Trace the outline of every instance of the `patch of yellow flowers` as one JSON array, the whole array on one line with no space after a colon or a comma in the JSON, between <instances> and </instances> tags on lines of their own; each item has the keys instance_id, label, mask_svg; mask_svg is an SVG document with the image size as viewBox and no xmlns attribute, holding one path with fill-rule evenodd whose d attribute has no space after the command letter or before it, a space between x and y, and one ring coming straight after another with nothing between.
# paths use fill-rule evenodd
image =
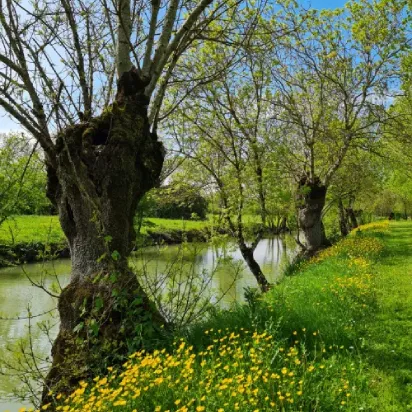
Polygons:
<instances>
[{"instance_id":1,"label":"patch of yellow flowers","mask_svg":"<svg viewBox=\"0 0 412 412\"><path fill-rule=\"evenodd\" d=\"M340 299L343 300L348 297L356 297L363 302L363 298L369 297L372 291L373 287L372 279L372 275L368 274L359 275L350 277L339 277L335 278L335 283L330 286L331 291Z\"/></svg>"},{"instance_id":2,"label":"patch of yellow flowers","mask_svg":"<svg viewBox=\"0 0 412 412\"><path fill-rule=\"evenodd\" d=\"M386 232L389 228L389 220L385 220L378 222L374 222L367 224L362 225L356 228L351 232L354 233L361 231L380 232Z\"/></svg>"},{"instance_id":3,"label":"patch of yellow flowers","mask_svg":"<svg viewBox=\"0 0 412 412\"><path fill-rule=\"evenodd\" d=\"M351 264L367 267L369 263L367 258L378 255L382 250L384 246L383 242L379 239L375 237L361 236L355 236L359 233L366 232L383 232L388 230L389 221L384 221L382 222L372 223L360 226L352 231L350 235L329 248L322 251L314 257L310 259L309 263L318 263L323 261L328 258L345 254L351 258L352 258Z\"/></svg>"},{"instance_id":4,"label":"patch of yellow flowers","mask_svg":"<svg viewBox=\"0 0 412 412\"><path fill-rule=\"evenodd\" d=\"M117 411L144 412L233 411L288 411L305 410L305 393L315 393L321 382L326 379L324 359L309 361L300 340L304 338L307 329L303 328L299 331L294 331L291 345L282 345L266 332L260 333L240 329L236 332L227 330L208 330L204 332L210 339L210 344L198 353L182 339L176 342L172 352L164 350L147 353L143 350L132 355L119 373L109 367L107 376L95 378L92 384L81 382L80 387L64 400L57 394L56 399L60 403L55 410L66 412L96 412ZM336 403L348 402L348 381L336 386ZM50 405L46 405L41 409L48 410Z\"/></svg>"}]
</instances>

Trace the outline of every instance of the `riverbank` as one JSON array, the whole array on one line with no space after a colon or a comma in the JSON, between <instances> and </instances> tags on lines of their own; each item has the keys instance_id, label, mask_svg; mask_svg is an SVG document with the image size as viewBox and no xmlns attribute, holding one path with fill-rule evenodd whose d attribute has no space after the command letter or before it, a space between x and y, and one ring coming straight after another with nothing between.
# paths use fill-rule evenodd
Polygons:
<instances>
[{"instance_id":1,"label":"riverbank","mask_svg":"<svg viewBox=\"0 0 412 412\"><path fill-rule=\"evenodd\" d=\"M97 378L89 384L85 383L67 400L70 411L110 411L119 409L125 412L138 411L300 411L406 411L412 409L412 225L408 223L385 223L367 225L295 270L277 286L263 297L248 293L248 305L238 305L230 311L218 311L206 322L193 327L171 346L164 342L164 349L147 355L144 351L136 354L118 371L109 368L108 376Z\"/></svg>"},{"instance_id":2,"label":"riverbank","mask_svg":"<svg viewBox=\"0 0 412 412\"><path fill-rule=\"evenodd\" d=\"M66 240L59 223L58 216L16 216L9 219L0 226L0 267L41 261L59 258L66 258L71 255ZM145 218L143 224L138 232L136 242L139 247L150 246L161 244L178 244L184 242L206 242L216 235L228 235L228 231L223 228L221 224L210 219L203 221L182 220L151 218ZM250 216L247 220L245 228L251 232L257 231L259 224L254 217Z\"/></svg>"},{"instance_id":3,"label":"riverbank","mask_svg":"<svg viewBox=\"0 0 412 412\"><path fill-rule=\"evenodd\" d=\"M70 257L70 252L57 216L17 216L9 219L0 227L0 267L25 263L29 263L53 259ZM211 221L187 221L167 219L147 218L144 222L137 237L137 241L140 246L148 246L156 244L173 244L185 241L192 242L203 242L209 240L211 233Z\"/></svg>"}]
</instances>

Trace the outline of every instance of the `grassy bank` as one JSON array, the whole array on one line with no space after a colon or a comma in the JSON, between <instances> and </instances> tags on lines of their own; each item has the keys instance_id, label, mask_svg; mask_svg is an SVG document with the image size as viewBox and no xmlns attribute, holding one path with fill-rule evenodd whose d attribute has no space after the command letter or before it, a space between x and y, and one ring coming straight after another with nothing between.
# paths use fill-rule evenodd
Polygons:
<instances>
[{"instance_id":1,"label":"grassy bank","mask_svg":"<svg viewBox=\"0 0 412 412\"><path fill-rule=\"evenodd\" d=\"M16 216L9 219L0 226L0 267L18 263L41 261L46 257L48 259L56 257L69 257L67 242L62 230L57 216ZM206 241L213 231L211 221L189 221L153 218L147 218L144 222L137 239L139 245L149 245L161 243L170 244L179 243L184 240L191 241Z\"/></svg>"},{"instance_id":2,"label":"grassy bank","mask_svg":"<svg viewBox=\"0 0 412 412\"><path fill-rule=\"evenodd\" d=\"M0 226L0 245L9 245L27 243L61 243L65 242L65 238L60 226L60 224L57 216L16 216L8 219Z\"/></svg>"},{"instance_id":3,"label":"grassy bank","mask_svg":"<svg viewBox=\"0 0 412 412\"><path fill-rule=\"evenodd\" d=\"M34 216L14 216L5 221L0 227L0 245L9 245L27 243L41 243L45 244L56 243L63 243L66 241L59 222L58 216ZM221 223L214 221L211 215L208 220L202 221L175 219L145 218L142 226L140 230L140 234L147 237L151 235L170 233L172 237L174 232L179 232L202 231L213 232L213 228L221 226ZM259 220L257 216L247 215L244 219L246 227L250 227L259 224Z\"/></svg>"},{"instance_id":4,"label":"grassy bank","mask_svg":"<svg viewBox=\"0 0 412 412\"><path fill-rule=\"evenodd\" d=\"M69 411L220 411L383 411L406 411L412 409L412 282L412 224L406 223L379 223L365 227L300 267L263 298L250 293L248 305L239 306L228 312L218 312L205 323L195 326L171 344L164 342L164 348L151 353L141 352L132 355L119 371L108 367L107 376L96 377L92 382L85 382L66 400L57 394L58 410Z\"/></svg>"},{"instance_id":5,"label":"grassy bank","mask_svg":"<svg viewBox=\"0 0 412 412\"><path fill-rule=\"evenodd\" d=\"M57 216L15 216L10 218L0 226L0 267L12 264L26 263L62 257L69 257L69 250ZM212 216L207 220L201 221L153 218L145 218L143 224L138 232L136 242L138 247L159 244L178 244L184 241L191 242L206 242L213 236L217 234L228 234L222 223ZM256 231L260 220L255 216L245 216L245 230Z\"/></svg>"},{"instance_id":6,"label":"grassy bank","mask_svg":"<svg viewBox=\"0 0 412 412\"><path fill-rule=\"evenodd\" d=\"M0 244L9 245L23 243L61 243L66 241L59 222L58 216L16 216L9 219L0 226ZM187 221L167 219L151 218L147 218L140 232L144 235L150 232L160 232L178 230L203 230L209 226L209 221Z\"/></svg>"}]
</instances>

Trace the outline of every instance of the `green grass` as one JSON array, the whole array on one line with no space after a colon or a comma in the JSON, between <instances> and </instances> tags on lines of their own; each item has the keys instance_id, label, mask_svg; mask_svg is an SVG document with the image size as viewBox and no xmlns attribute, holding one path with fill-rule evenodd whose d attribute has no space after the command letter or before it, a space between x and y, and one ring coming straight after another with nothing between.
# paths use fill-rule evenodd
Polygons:
<instances>
[{"instance_id":1,"label":"green grass","mask_svg":"<svg viewBox=\"0 0 412 412\"><path fill-rule=\"evenodd\" d=\"M5 221L0 227L0 244L7 245L26 243L65 243L65 238L60 226L59 220L57 216L14 216Z\"/></svg>"},{"instance_id":2,"label":"green grass","mask_svg":"<svg viewBox=\"0 0 412 412\"><path fill-rule=\"evenodd\" d=\"M143 352L138 353L119 369L109 370L108 380L101 377L76 391L69 400L70 411L92 410L97 411L194 411L341 411L400 412L412 410L412 223L394 222L386 232L383 224L364 228L301 266L263 297L249 293L248 305L238 305L230 311L217 311L206 321L193 327L176 338L174 346L164 342L164 350L150 354Z\"/></svg>"},{"instance_id":3,"label":"green grass","mask_svg":"<svg viewBox=\"0 0 412 412\"><path fill-rule=\"evenodd\" d=\"M210 225L210 221L200 221L172 219L150 218L146 218L143 226L142 227L141 233L144 234L149 230L154 230L159 231L163 229L168 230L201 230Z\"/></svg>"},{"instance_id":4,"label":"green grass","mask_svg":"<svg viewBox=\"0 0 412 412\"><path fill-rule=\"evenodd\" d=\"M207 228L217 227L219 225L217 218L212 215L209 215L207 220L200 220L196 221L192 220L174 219L149 218L145 218L144 223L142 227L141 233L144 234L149 230L154 230L158 231L165 230L201 230ZM245 226L251 226L255 224L259 224L261 221L260 217L255 215L245 215L243 219ZM222 225L221 221L220 225Z\"/></svg>"},{"instance_id":5,"label":"green grass","mask_svg":"<svg viewBox=\"0 0 412 412\"><path fill-rule=\"evenodd\" d=\"M10 245L24 243L40 243L44 244L51 243L65 243L65 238L60 226L58 216L25 216L12 216L0 226L0 245ZM216 227L218 223L213 221L210 215L208 220L200 221L177 219L145 218L140 233L144 236L148 231L162 233L162 232L202 230L208 228ZM246 225L252 225L260 222L258 217L251 215L246 215L244 221Z\"/></svg>"},{"instance_id":6,"label":"green grass","mask_svg":"<svg viewBox=\"0 0 412 412\"><path fill-rule=\"evenodd\" d=\"M23 243L65 243L65 238L60 226L58 216L15 216L10 218L0 226L0 245L7 245ZM168 219L152 218L147 218L140 232L145 235L148 230L159 232L171 230L199 230L203 229L209 225L209 221L188 221Z\"/></svg>"},{"instance_id":7,"label":"green grass","mask_svg":"<svg viewBox=\"0 0 412 412\"><path fill-rule=\"evenodd\" d=\"M369 371L371 387L376 395L380 407L379 411L407 411L412 410L412 224L408 222L393 222L391 226L391 231L385 238L386 247L384 255L375 266L376 274L376 288L377 292L376 301L377 308L374 316L370 318L365 327L365 333L361 337L363 344L363 356Z\"/></svg>"}]
</instances>

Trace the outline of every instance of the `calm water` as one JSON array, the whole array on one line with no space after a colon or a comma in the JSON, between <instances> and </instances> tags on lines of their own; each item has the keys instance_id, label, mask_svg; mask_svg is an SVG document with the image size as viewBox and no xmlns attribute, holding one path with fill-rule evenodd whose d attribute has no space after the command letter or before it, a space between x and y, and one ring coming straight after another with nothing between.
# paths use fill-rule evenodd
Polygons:
<instances>
[{"instance_id":1,"label":"calm water","mask_svg":"<svg viewBox=\"0 0 412 412\"><path fill-rule=\"evenodd\" d=\"M152 247L144 249L131 260L142 281L156 295L161 297L165 315L176 309L176 301L189 291L193 296L193 286L197 292L196 300L203 303L208 302L227 308L235 301L243 301L244 287L257 287L253 276L244 266L240 252L230 245L215 247L204 244L195 244L183 249L181 246L169 246L162 248ZM21 267L0 269L0 318L27 318L28 308L33 316L52 310L55 306L57 300L31 283L39 283L56 293L69 282L70 260L60 260L43 264L32 264ZM281 275L282 268L294 254L295 247L293 239L274 238L262 240L255 251L255 257L268 279L273 282ZM0 367L2 371L13 375L13 371L3 366L4 361L16 365L16 355L20 352L16 349L20 341L28 339L29 323L27 319L0 319ZM40 332L36 322L48 322L52 326L51 340L57 332L57 320L53 311L31 320L32 346L39 359L46 359L50 352L50 340L45 334ZM17 412L20 407L28 406L9 399L19 385L18 379L0 374L0 412L6 410ZM39 368L43 364L39 361Z\"/></svg>"}]
</instances>

